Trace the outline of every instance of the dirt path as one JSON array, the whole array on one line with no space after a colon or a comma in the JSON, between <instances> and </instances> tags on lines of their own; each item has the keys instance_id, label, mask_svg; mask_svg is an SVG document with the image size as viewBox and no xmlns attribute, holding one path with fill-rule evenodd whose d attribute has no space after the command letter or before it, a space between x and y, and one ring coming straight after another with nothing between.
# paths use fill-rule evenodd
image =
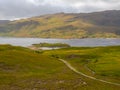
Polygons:
<instances>
[{"instance_id":1,"label":"dirt path","mask_svg":"<svg viewBox=\"0 0 120 90\"><path fill-rule=\"evenodd\" d=\"M77 70L73 67L70 65L71 64L66 61L62 59L59 59L60 61L64 63L67 67L76 73L91 79L102 82L107 83L113 85L115 85L120 86L120 84L118 83L111 82L99 79L95 78L96 77L89 76Z\"/></svg>"}]
</instances>

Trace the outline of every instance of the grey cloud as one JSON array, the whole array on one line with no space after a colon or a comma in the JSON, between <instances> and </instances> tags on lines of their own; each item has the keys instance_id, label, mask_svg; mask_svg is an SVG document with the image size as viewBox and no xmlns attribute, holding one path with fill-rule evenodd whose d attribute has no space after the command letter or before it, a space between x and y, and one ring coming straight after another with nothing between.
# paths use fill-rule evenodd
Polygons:
<instances>
[{"instance_id":1,"label":"grey cloud","mask_svg":"<svg viewBox=\"0 0 120 90\"><path fill-rule=\"evenodd\" d=\"M77 10L77 12L92 12L97 11L110 10L115 9L119 10L120 8L120 1L118 0L62 0L66 3L72 4L70 5L74 7L72 8L76 8Z\"/></svg>"},{"instance_id":2,"label":"grey cloud","mask_svg":"<svg viewBox=\"0 0 120 90\"><path fill-rule=\"evenodd\" d=\"M113 9L120 9L120 1L118 0L0 0L0 19L8 19L23 18L28 17L41 15L46 14L62 12L73 12L71 13L78 12L76 13L83 12L88 12L99 11Z\"/></svg>"},{"instance_id":3,"label":"grey cloud","mask_svg":"<svg viewBox=\"0 0 120 90\"><path fill-rule=\"evenodd\" d=\"M111 3L116 2L114 3L119 2L119 0L61 0L68 3L72 3L85 2L94 2L92 3L97 2L105 2L109 3L113 2Z\"/></svg>"},{"instance_id":4,"label":"grey cloud","mask_svg":"<svg viewBox=\"0 0 120 90\"><path fill-rule=\"evenodd\" d=\"M67 11L66 10L65 8L62 8L50 5L51 4L47 5L40 5L42 4L38 5L33 4L35 3L28 2L28 0L18 0L20 1L16 0L0 0L0 19L8 19L21 18L35 16L44 14L55 13L63 11Z\"/></svg>"}]
</instances>

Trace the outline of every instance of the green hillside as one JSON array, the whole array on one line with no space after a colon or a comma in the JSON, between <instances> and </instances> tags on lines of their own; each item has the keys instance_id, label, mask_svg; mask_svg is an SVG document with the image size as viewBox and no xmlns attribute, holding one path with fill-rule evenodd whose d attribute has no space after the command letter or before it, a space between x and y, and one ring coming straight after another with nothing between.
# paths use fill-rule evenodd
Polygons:
<instances>
[{"instance_id":1,"label":"green hillside","mask_svg":"<svg viewBox=\"0 0 120 90\"><path fill-rule=\"evenodd\" d=\"M119 38L120 36L120 11L114 11L110 10L112 11L108 11L89 13L83 13L77 14L71 13L65 14L67 13L60 13L56 14L46 15L24 19L13 21L4 24L0 24L0 36L7 36L24 37L32 37L49 38L101 38L99 37L106 38Z\"/></svg>"},{"instance_id":2,"label":"green hillside","mask_svg":"<svg viewBox=\"0 0 120 90\"><path fill-rule=\"evenodd\" d=\"M113 82L115 82L120 83L119 80L120 72L119 65L120 65L119 61L120 47L116 47L94 48L71 48L58 50L50 51L35 51L20 47L15 47L8 45L0 45L0 90L119 90L120 86L112 85L104 83L99 81L93 80L77 74L72 71L63 63L58 60L58 58L53 57L53 55L57 55L71 63L72 66L85 73L85 74L89 75L91 74L89 70L84 68L84 64L87 64L89 58L90 62L88 64L88 65L91 69L95 71L95 72L99 77L99 78ZM98 52L96 54L90 52L96 52L94 51ZM117 50L116 53L113 51ZM94 68L95 64L97 66ZM105 58L108 57L110 58Z\"/></svg>"},{"instance_id":3,"label":"green hillside","mask_svg":"<svg viewBox=\"0 0 120 90\"><path fill-rule=\"evenodd\" d=\"M96 48L79 47L81 48L77 47L64 49L51 51L46 52L45 54L50 54L50 55L58 57L63 59L70 63L76 68L80 71L86 74L94 77L101 78L104 80L112 81L120 83L120 66L119 68L120 64L119 62L120 54L119 56L120 52L120 46L111 46L109 47L94 47Z\"/></svg>"}]
</instances>

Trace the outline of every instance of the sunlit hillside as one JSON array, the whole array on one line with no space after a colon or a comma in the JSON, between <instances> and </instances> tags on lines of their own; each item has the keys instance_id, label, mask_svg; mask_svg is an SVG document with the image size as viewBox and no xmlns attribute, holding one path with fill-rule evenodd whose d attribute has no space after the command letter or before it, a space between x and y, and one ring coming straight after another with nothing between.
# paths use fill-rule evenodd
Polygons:
<instances>
[{"instance_id":1,"label":"sunlit hillside","mask_svg":"<svg viewBox=\"0 0 120 90\"><path fill-rule=\"evenodd\" d=\"M104 11L104 12L86 13L75 14L69 13L70 14L60 13L56 14L46 15L24 19L13 21L3 24L0 25L0 35L3 36L8 36L25 37L32 37L49 38L101 38L99 37L106 38L113 38L120 37L120 22L119 24L120 16L120 11Z\"/></svg>"}]
</instances>

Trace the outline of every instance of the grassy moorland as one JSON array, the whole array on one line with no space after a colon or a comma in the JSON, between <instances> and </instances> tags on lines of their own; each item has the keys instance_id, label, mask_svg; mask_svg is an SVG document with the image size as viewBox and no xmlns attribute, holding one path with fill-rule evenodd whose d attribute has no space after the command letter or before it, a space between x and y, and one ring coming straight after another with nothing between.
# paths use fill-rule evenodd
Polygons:
<instances>
[{"instance_id":1,"label":"grassy moorland","mask_svg":"<svg viewBox=\"0 0 120 90\"><path fill-rule=\"evenodd\" d=\"M56 56L65 60L67 60L67 62L71 63L72 66L73 64L73 68L74 67L78 70L86 74L87 75L88 75L98 78L108 81L116 82L120 83L120 59L119 61L120 55L120 46L112 46L108 47L96 47L92 48L88 47L76 47L64 49L51 51L44 53L46 54L50 54L55 57Z\"/></svg>"},{"instance_id":2,"label":"grassy moorland","mask_svg":"<svg viewBox=\"0 0 120 90\"><path fill-rule=\"evenodd\" d=\"M47 51L34 51L26 48L20 47L16 47L8 45L0 45L0 90L119 90L120 86L117 86L108 84L93 80L77 74L72 71L66 66L56 58L55 58L51 55L55 55L65 59L69 62L76 68L84 72L89 75L89 71L82 66L86 65L95 72L101 79L102 75L104 78L106 77L110 79L110 81L113 76L113 81L118 81L119 83L119 78L120 74L119 70L119 62L120 46L116 47L96 48L68 48L59 50ZM102 73L104 69L105 73L103 75ZM115 76L117 79L115 80Z\"/></svg>"}]
</instances>

